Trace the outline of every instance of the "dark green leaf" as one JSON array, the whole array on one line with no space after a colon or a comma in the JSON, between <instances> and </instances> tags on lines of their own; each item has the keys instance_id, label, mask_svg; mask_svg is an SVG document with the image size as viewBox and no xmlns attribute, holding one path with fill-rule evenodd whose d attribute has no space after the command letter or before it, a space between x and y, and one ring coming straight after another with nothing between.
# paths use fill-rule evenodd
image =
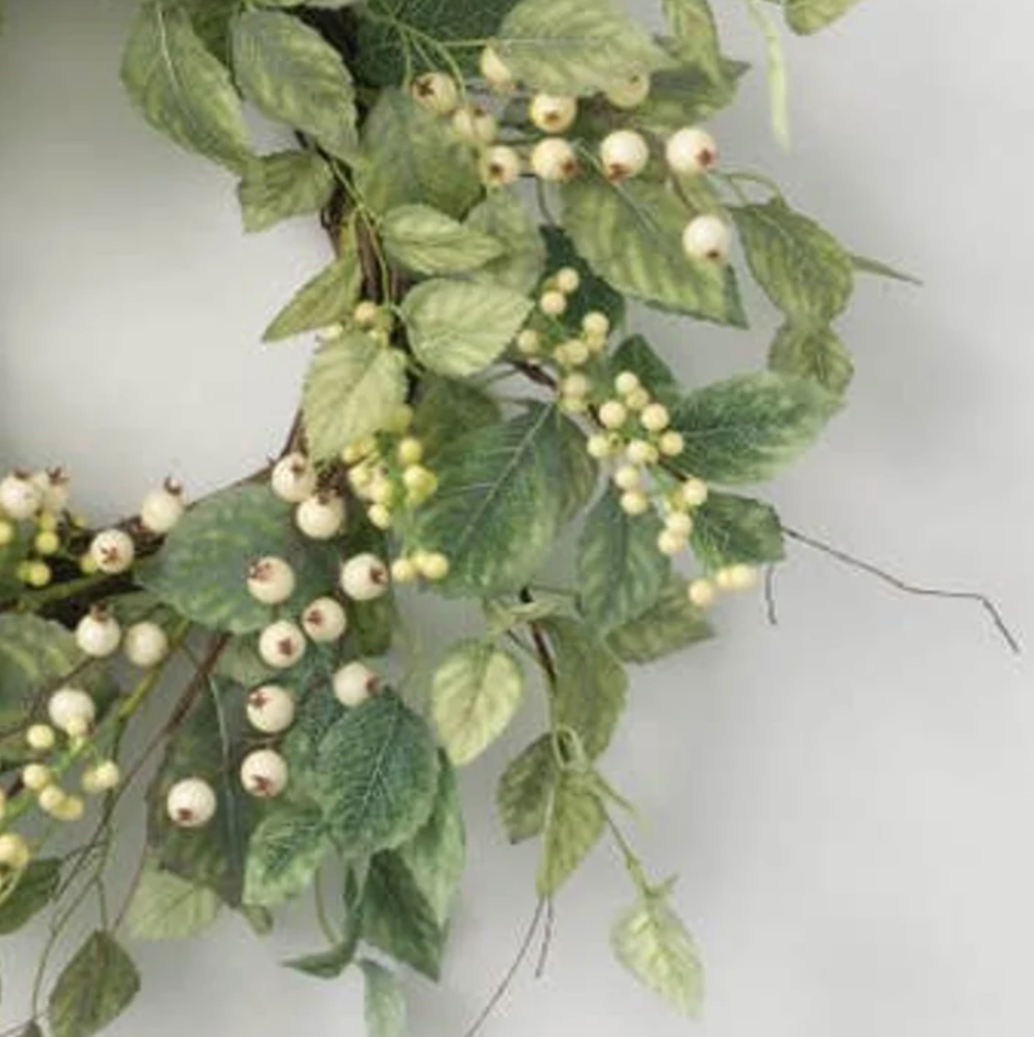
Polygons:
<instances>
[{"instance_id":1,"label":"dark green leaf","mask_svg":"<svg viewBox=\"0 0 1034 1037\"><path fill-rule=\"evenodd\" d=\"M330 200L334 192L335 183L332 171L325 160L314 152L286 151L261 157L248 167L238 188L238 197L241 205L245 230L249 232L263 231L288 218L319 212Z\"/></svg>"},{"instance_id":2,"label":"dark green leaf","mask_svg":"<svg viewBox=\"0 0 1034 1037\"><path fill-rule=\"evenodd\" d=\"M285 805L266 817L253 832L249 845L246 869L244 899L248 904L270 907L277 906L298 895L310 885L331 847L320 810L314 806Z\"/></svg>"},{"instance_id":3,"label":"dark green leaf","mask_svg":"<svg viewBox=\"0 0 1034 1037\"><path fill-rule=\"evenodd\" d=\"M449 379L431 374L421 380L415 407L413 433L422 440L428 459L433 458L450 442L468 433L498 423L500 416L499 406L486 391L471 383Z\"/></svg>"},{"instance_id":4,"label":"dark green leaf","mask_svg":"<svg viewBox=\"0 0 1034 1037\"><path fill-rule=\"evenodd\" d=\"M613 288L607 281L597 275L587 261L580 255L571 239L565 231L558 227L541 227L541 236L545 243L547 254L546 268L550 275L565 267L572 267L580 274L580 288L568 298L568 307L561 319L567 326L579 331L585 314L593 311L603 313L614 327L621 324L624 319L626 308L624 296Z\"/></svg>"},{"instance_id":5,"label":"dark green leaf","mask_svg":"<svg viewBox=\"0 0 1034 1037\"><path fill-rule=\"evenodd\" d=\"M20 875L13 889L5 891L0 902L0 935L7 935L21 929L39 912L47 906L57 890L60 881L61 861L56 859L40 859L32 861Z\"/></svg>"},{"instance_id":6,"label":"dark green leaf","mask_svg":"<svg viewBox=\"0 0 1034 1037\"><path fill-rule=\"evenodd\" d=\"M612 378L625 371L633 372L643 385L655 399L669 407L673 405L681 395L681 388L671 369L646 340L642 336L636 335L625 340L610 357L609 366Z\"/></svg>"},{"instance_id":7,"label":"dark green leaf","mask_svg":"<svg viewBox=\"0 0 1034 1037\"><path fill-rule=\"evenodd\" d=\"M524 750L507 768L501 777L497 788L496 801L499 814L511 843L515 844L540 835L544 829L552 790L558 779L559 772L551 736L543 735Z\"/></svg>"},{"instance_id":8,"label":"dark green leaf","mask_svg":"<svg viewBox=\"0 0 1034 1037\"><path fill-rule=\"evenodd\" d=\"M845 393L854 376L854 365L850 354L831 327L802 327L787 321L778 332L769 353L769 368L774 371L811 380L837 397Z\"/></svg>"},{"instance_id":9,"label":"dark green leaf","mask_svg":"<svg viewBox=\"0 0 1034 1037\"><path fill-rule=\"evenodd\" d=\"M636 619L612 631L607 638L607 645L620 660L629 663L649 663L714 637L714 630L704 613L689 601L687 580L671 573L656 604Z\"/></svg>"},{"instance_id":10,"label":"dark green leaf","mask_svg":"<svg viewBox=\"0 0 1034 1037\"><path fill-rule=\"evenodd\" d=\"M599 482L599 465L587 452L587 437L573 421L562 417L560 423L559 457L561 468L561 523L566 524L575 518L588 505L595 495Z\"/></svg>"},{"instance_id":11,"label":"dark green leaf","mask_svg":"<svg viewBox=\"0 0 1034 1037\"><path fill-rule=\"evenodd\" d=\"M339 978L354 961L358 944L358 940L349 940L336 944L328 949L285 961L284 966L315 978L329 980Z\"/></svg>"},{"instance_id":12,"label":"dark green leaf","mask_svg":"<svg viewBox=\"0 0 1034 1037\"><path fill-rule=\"evenodd\" d=\"M90 1037L104 1028L124 1012L140 989L140 977L135 965L118 943L107 932L97 931L87 941L63 970L51 994L49 1002L49 1020L54 1037Z\"/></svg>"},{"instance_id":13,"label":"dark green leaf","mask_svg":"<svg viewBox=\"0 0 1034 1037\"><path fill-rule=\"evenodd\" d=\"M712 492L704 505L694 511L694 526L691 543L695 555L704 568L711 571L738 564L758 565L771 564L782 560L785 555L784 542L781 524L777 514L771 506L760 501L735 495Z\"/></svg>"}]
</instances>

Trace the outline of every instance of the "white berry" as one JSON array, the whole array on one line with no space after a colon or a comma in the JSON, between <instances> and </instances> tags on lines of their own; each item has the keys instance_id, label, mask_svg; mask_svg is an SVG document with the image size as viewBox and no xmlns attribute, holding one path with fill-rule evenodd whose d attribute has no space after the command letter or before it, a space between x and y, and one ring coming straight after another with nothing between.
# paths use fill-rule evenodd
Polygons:
<instances>
[{"instance_id":1,"label":"white berry","mask_svg":"<svg viewBox=\"0 0 1034 1037\"><path fill-rule=\"evenodd\" d=\"M298 528L305 536L315 540L329 540L341 533L346 517L346 509L344 500L340 495L328 493L317 493L303 501L297 508L295 519Z\"/></svg>"},{"instance_id":2,"label":"white berry","mask_svg":"<svg viewBox=\"0 0 1034 1037\"><path fill-rule=\"evenodd\" d=\"M293 569L288 562L281 558L273 556L268 556L259 559L250 565L247 576L247 588L251 596L258 602L268 605L276 605L287 601L295 591L296 577Z\"/></svg>"},{"instance_id":3,"label":"white berry","mask_svg":"<svg viewBox=\"0 0 1034 1037\"><path fill-rule=\"evenodd\" d=\"M388 568L381 558L369 553L364 553L349 559L342 567L340 579L341 588L350 599L361 602L373 600L384 595L390 587L390 574Z\"/></svg>"},{"instance_id":4,"label":"white berry","mask_svg":"<svg viewBox=\"0 0 1034 1037\"><path fill-rule=\"evenodd\" d=\"M122 630L117 620L104 607L95 607L80 620L76 628L75 636L78 647L84 654L96 658L105 658L111 656L118 650L122 637Z\"/></svg>"},{"instance_id":5,"label":"white berry","mask_svg":"<svg viewBox=\"0 0 1034 1037\"><path fill-rule=\"evenodd\" d=\"M130 569L135 557L135 548L133 540L125 531L118 529L109 529L97 534L92 540L89 550L90 556L99 571L111 575L120 574Z\"/></svg>"},{"instance_id":6,"label":"white berry","mask_svg":"<svg viewBox=\"0 0 1034 1037\"><path fill-rule=\"evenodd\" d=\"M141 522L146 529L157 535L165 535L173 529L184 515L186 508L182 490L175 482L167 481L163 486L149 492L142 503L140 514Z\"/></svg>"},{"instance_id":7,"label":"white berry","mask_svg":"<svg viewBox=\"0 0 1034 1037\"><path fill-rule=\"evenodd\" d=\"M154 622L145 621L131 625L125 632L122 647L129 662L142 669L149 669L158 665L169 655L169 639L163 628Z\"/></svg>"},{"instance_id":8,"label":"white berry","mask_svg":"<svg viewBox=\"0 0 1034 1037\"><path fill-rule=\"evenodd\" d=\"M574 147L564 138L549 138L538 143L533 150L531 156L531 167L536 176L545 181L558 182L570 180L578 171L578 162Z\"/></svg>"},{"instance_id":9,"label":"white berry","mask_svg":"<svg viewBox=\"0 0 1034 1037\"><path fill-rule=\"evenodd\" d=\"M265 627L259 637L258 647L260 656L265 663L275 669L285 670L297 664L305 654L306 642L303 632L295 623L285 620L279 620Z\"/></svg>"},{"instance_id":10,"label":"white berry","mask_svg":"<svg viewBox=\"0 0 1034 1037\"><path fill-rule=\"evenodd\" d=\"M577 100L573 97L557 96L541 93L533 97L529 106L529 118L537 128L545 132L554 134L563 133L572 126L577 116L578 108Z\"/></svg>"},{"instance_id":11,"label":"white berry","mask_svg":"<svg viewBox=\"0 0 1034 1037\"><path fill-rule=\"evenodd\" d=\"M482 180L488 184L503 186L511 185L519 179L521 172L521 162L517 151L511 147L504 145L496 145L491 147L486 151L481 160L481 172Z\"/></svg>"},{"instance_id":12,"label":"white berry","mask_svg":"<svg viewBox=\"0 0 1034 1037\"><path fill-rule=\"evenodd\" d=\"M459 92L456 82L451 76L438 72L432 72L419 76L412 85L412 94L417 103L435 115L442 116L448 115L455 111L459 102Z\"/></svg>"},{"instance_id":13,"label":"white berry","mask_svg":"<svg viewBox=\"0 0 1034 1037\"><path fill-rule=\"evenodd\" d=\"M95 719L96 707L94 700L88 693L80 689L71 687L63 687L54 692L50 697L47 704L48 717L55 728L68 733L70 727L76 729L85 724L88 729Z\"/></svg>"},{"instance_id":14,"label":"white berry","mask_svg":"<svg viewBox=\"0 0 1034 1037\"><path fill-rule=\"evenodd\" d=\"M725 222L717 216L708 214L696 217L686 227L683 236L683 249L690 259L715 261L719 262L725 260L728 255L731 243L731 234Z\"/></svg>"},{"instance_id":15,"label":"white berry","mask_svg":"<svg viewBox=\"0 0 1034 1037\"><path fill-rule=\"evenodd\" d=\"M315 493L317 486L317 472L311 462L302 453L291 453L282 458L274 467L271 476L271 486L275 495L286 502L297 504L303 502Z\"/></svg>"},{"instance_id":16,"label":"white berry","mask_svg":"<svg viewBox=\"0 0 1034 1037\"><path fill-rule=\"evenodd\" d=\"M615 84L605 91L605 98L615 107L625 110L637 107L645 101L649 95L651 87L651 80L648 74L637 74Z\"/></svg>"},{"instance_id":17,"label":"white berry","mask_svg":"<svg viewBox=\"0 0 1034 1037\"><path fill-rule=\"evenodd\" d=\"M303 629L310 639L317 643L331 643L340 639L347 631L347 616L345 610L336 599L325 597L312 602L305 610L300 619Z\"/></svg>"},{"instance_id":18,"label":"white berry","mask_svg":"<svg viewBox=\"0 0 1034 1037\"><path fill-rule=\"evenodd\" d=\"M489 46L482 51L479 60L479 68L482 75L492 88L498 90L506 90L512 87L514 83L514 76L495 49Z\"/></svg>"},{"instance_id":19,"label":"white berry","mask_svg":"<svg viewBox=\"0 0 1034 1037\"><path fill-rule=\"evenodd\" d=\"M56 735L54 730L49 724L33 724L26 732L26 745L35 752L49 752L56 743Z\"/></svg>"},{"instance_id":20,"label":"white berry","mask_svg":"<svg viewBox=\"0 0 1034 1037\"><path fill-rule=\"evenodd\" d=\"M28 844L22 836L16 833L5 833L0 835L0 865L10 870L19 872L24 870L30 862L31 854Z\"/></svg>"},{"instance_id":21,"label":"white berry","mask_svg":"<svg viewBox=\"0 0 1034 1037\"><path fill-rule=\"evenodd\" d=\"M376 693L380 685L380 678L377 673L361 662L355 661L347 664L337 671L333 679L334 693L340 703L347 707L352 708L362 705Z\"/></svg>"},{"instance_id":22,"label":"white berry","mask_svg":"<svg viewBox=\"0 0 1034 1037\"><path fill-rule=\"evenodd\" d=\"M69 479L60 468L59 468L40 472L33 475L31 480L42 493L42 499L41 506L43 511L51 515L58 515L65 511L69 502Z\"/></svg>"},{"instance_id":23,"label":"white berry","mask_svg":"<svg viewBox=\"0 0 1034 1037\"><path fill-rule=\"evenodd\" d=\"M215 815L217 804L215 792L207 782L198 778L189 778L174 784L167 795L166 807L169 818L179 827L191 829L201 828L208 824Z\"/></svg>"},{"instance_id":24,"label":"white berry","mask_svg":"<svg viewBox=\"0 0 1034 1037\"><path fill-rule=\"evenodd\" d=\"M270 799L278 796L285 790L288 780L288 765L282 756L274 750L263 749L252 752L244 759L240 771L241 783L246 791L257 798Z\"/></svg>"},{"instance_id":25,"label":"white berry","mask_svg":"<svg viewBox=\"0 0 1034 1037\"><path fill-rule=\"evenodd\" d=\"M295 702L291 692L278 685L265 685L253 690L248 697L246 710L249 723L257 730L265 734L278 734L284 732L292 725L295 715Z\"/></svg>"},{"instance_id":26,"label":"white berry","mask_svg":"<svg viewBox=\"0 0 1034 1037\"><path fill-rule=\"evenodd\" d=\"M43 491L27 477L13 472L0 480L0 510L10 518L19 521L29 519L39 511L43 503Z\"/></svg>"},{"instance_id":27,"label":"white berry","mask_svg":"<svg viewBox=\"0 0 1034 1037\"><path fill-rule=\"evenodd\" d=\"M630 130L619 130L608 135L600 144L600 155L606 175L610 180L615 181L637 176L646 166L649 160L649 146L641 134Z\"/></svg>"},{"instance_id":28,"label":"white berry","mask_svg":"<svg viewBox=\"0 0 1034 1037\"><path fill-rule=\"evenodd\" d=\"M718 149L714 138L702 129L691 127L680 130L669 139L666 146L666 157L669 167L675 172L681 175L699 175L708 171L718 162Z\"/></svg>"}]
</instances>

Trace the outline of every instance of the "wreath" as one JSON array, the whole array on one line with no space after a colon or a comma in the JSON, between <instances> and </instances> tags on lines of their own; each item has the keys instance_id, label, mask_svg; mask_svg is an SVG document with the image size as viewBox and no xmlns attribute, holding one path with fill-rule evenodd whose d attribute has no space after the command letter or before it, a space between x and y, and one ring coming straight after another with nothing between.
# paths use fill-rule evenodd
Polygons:
<instances>
[{"instance_id":1,"label":"wreath","mask_svg":"<svg viewBox=\"0 0 1034 1037\"><path fill-rule=\"evenodd\" d=\"M538 841L537 910L521 959L563 887L599 842L612 844L632 883L610 935L617 960L680 1013L697 1015L703 998L703 964L675 908L674 880L644 864L631 842L630 805L604 775L602 760L625 710L629 670L712 638L715 602L755 587L793 538L926 595L783 524L772 506L741 489L770 480L811 445L842 406L854 366L835 328L860 274L909 279L884 264L852 254L762 175L729 165L703 123L733 101L748 66L723 54L709 0L663 0L666 30L653 36L611 0L145 0L131 28L120 73L130 100L154 129L232 172L247 232L309 214L325 228L333 256L269 322L267 343L315 333L317 343L283 453L236 484L193 502L171 478L145 494L138 514L99 530L73 510L65 472L12 470L0 479L0 935L15 933L47 909L52 919L23 1037L89 1037L124 1012L140 989L131 941L192 937L229 910L263 934L290 900L315 896L323 944L287 966L321 979L362 971L370 1037L399 1037L406 1024L399 968L439 978L466 848L456 771L483 758L525 705L541 718L541 735L508 763L490 755L480 774L497 774L498 819L511 842ZM701 322L747 329L737 257L783 319L763 369L688 389L635 326L633 302ZM480 633L448 645L422 646L404 617L418 594L481 607ZM106 870L118 847L127 791L147 784L146 845L129 890L115 890ZM784 72L775 7L747 0L767 43L776 134L786 136ZM809 35L837 19L855 0L785 0L781 11L793 32ZM256 154L244 123L244 105L294 133L291 147ZM69 922L89 918L94 929L84 943L68 945ZM978 600L1016 647L992 602L976 594Z\"/></svg>"}]
</instances>

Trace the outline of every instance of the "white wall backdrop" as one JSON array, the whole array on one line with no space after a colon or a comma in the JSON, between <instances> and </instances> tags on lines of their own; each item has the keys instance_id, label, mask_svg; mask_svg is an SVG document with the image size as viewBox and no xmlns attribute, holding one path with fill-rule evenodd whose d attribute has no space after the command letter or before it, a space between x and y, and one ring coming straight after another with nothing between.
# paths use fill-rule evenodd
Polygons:
<instances>
[{"instance_id":1,"label":"white wall backdrop","mask_svg":"<svg viewBox=\"0 0 1034 1037\"><path fill-rule=\"evenodd\" d=\"M907 598L796 548L778 583L782 627L770 630L757 599L722 607L723 640L639 674L628 727L606 762L609 773L647 819L639 841L657 872L681 871L680 903L706 954L710 991L700 1037L1027 1037L1033 1030L1034 704L1029 663L1009 656L977 607ZM730 164L774 167L796 204L822 219L856 250L897 262L925 277L924 290L868 281L842 330L859 359L852 404L827 439L774 493L787 521L921 581L988 590L1021 633L1034 637L1030 449L1034 420L1030 317L1034 71L1028 48L1034 16L1015 0L871 0L823 39L791 42L796 149L781 157L767 134L763 77L755 75L743 110L718 124ZM256 344L272 307L324 260L323 242L305 222L247 241L239 232L230 181L155 137L120 99L116 58L133 0L10 0L0 51L0 463L64 462L75 474L82 504L94 513L128 508L153 481L173 470L197 493L228 480L274 451L293 405L307 347ZM138 946L145 994L111 1036L361 1034L358 981L321 985L278 968L280 957L310 948L301 916L271 941L256 941L232 919L192 947ZM583 1032L608 1037L643 1031L663 1037L689 1031L620 973L605 944L609 921L630 893L618 860L604 848L561 898L554 951L546 979L522 978L488 1032L496 1037ZM414 1037L459 1037L508 966L532 908L533 851L506 848L491 818L491 786L512 742L464 776L474 852L443 988L410 981ZM643 319L691 378L761 363L771 321L756 299L757 331L746 337ZM0 943L0 1029L21 1019L24 987L42 936ZM719 0L729 10L731 49L758 58L757 40L733 0Z\"/></svg>"}]
</instances>

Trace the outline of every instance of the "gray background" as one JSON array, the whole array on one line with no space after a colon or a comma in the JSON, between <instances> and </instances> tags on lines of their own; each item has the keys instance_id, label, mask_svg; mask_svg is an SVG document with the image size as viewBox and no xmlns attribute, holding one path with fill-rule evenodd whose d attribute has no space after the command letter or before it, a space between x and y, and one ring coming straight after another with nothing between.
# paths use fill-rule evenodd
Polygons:
<instances>
[{"instance_id":1,"label":"gray background","mask_svg":"<svg viewBox=\"0 0 1034 1037\"><path fill-rule=\"evenodd\" d=\"M1034 713L1028 664L1008 656L977 607L907 598L796 548L778 583L782 628L768 629L759 600L750 596L720 608L723 640L639 674L628 724L606 763L613 780L643 810L638 842L655 872L681 871L679 901L706 954L710 995L701 1037L973 1037L1026 1037L1034 1026L1030 976L1034 922ZM743 109L718 124L729 165L774 169L800 207L826 221L852 248L897 262L925 277L925 290L867 281L842 329L860 363L852 404L820 447L773 491L787 521L921 581L988 590L1022 633L1034 631L1028 462L1032 428L1029 253L1034 69L1029 59L1030 13L1012 0L870 0L824 39L791 42L796 149L780 157L766 128L763 76L747 86ZM255 465L277 446L294 401L308 345L259 349L258 335L273 310L324 257L324 245L305 221L248 241L239 233L230 180L155 138L121 101L114 71L130 0L12 0L0 59L0 462L64 462L75 474L81 504L96 514L132 507L145 488L172 470L198 494ZM111 1035L361 1033L358 982L319 984L277 968L278 957L313 947L300 915L273 941L257 942L232 919L192 946L138 946L146 996ZM608 923L631 892L615 855L603 848L564 894L547 978L522 977L489 1032L499 1037L570 1032L680 1034L688 1029L618 972L605 945ZM508 965L532 909L533 850L506 848L490 815L490 787L515 738L464 776L474 853L442 989L409 980L415 1035L458 1037ZM756 299L757 329L747 336L642 319L692 380L760 363L772 320ZM0 947L4 989L0 1025L17 1022L39 932ZM735 3L727 2L733 52L759 58L757 39ZM443 619L421 620L433 640Z\"/></svg>"}]
</instances>

